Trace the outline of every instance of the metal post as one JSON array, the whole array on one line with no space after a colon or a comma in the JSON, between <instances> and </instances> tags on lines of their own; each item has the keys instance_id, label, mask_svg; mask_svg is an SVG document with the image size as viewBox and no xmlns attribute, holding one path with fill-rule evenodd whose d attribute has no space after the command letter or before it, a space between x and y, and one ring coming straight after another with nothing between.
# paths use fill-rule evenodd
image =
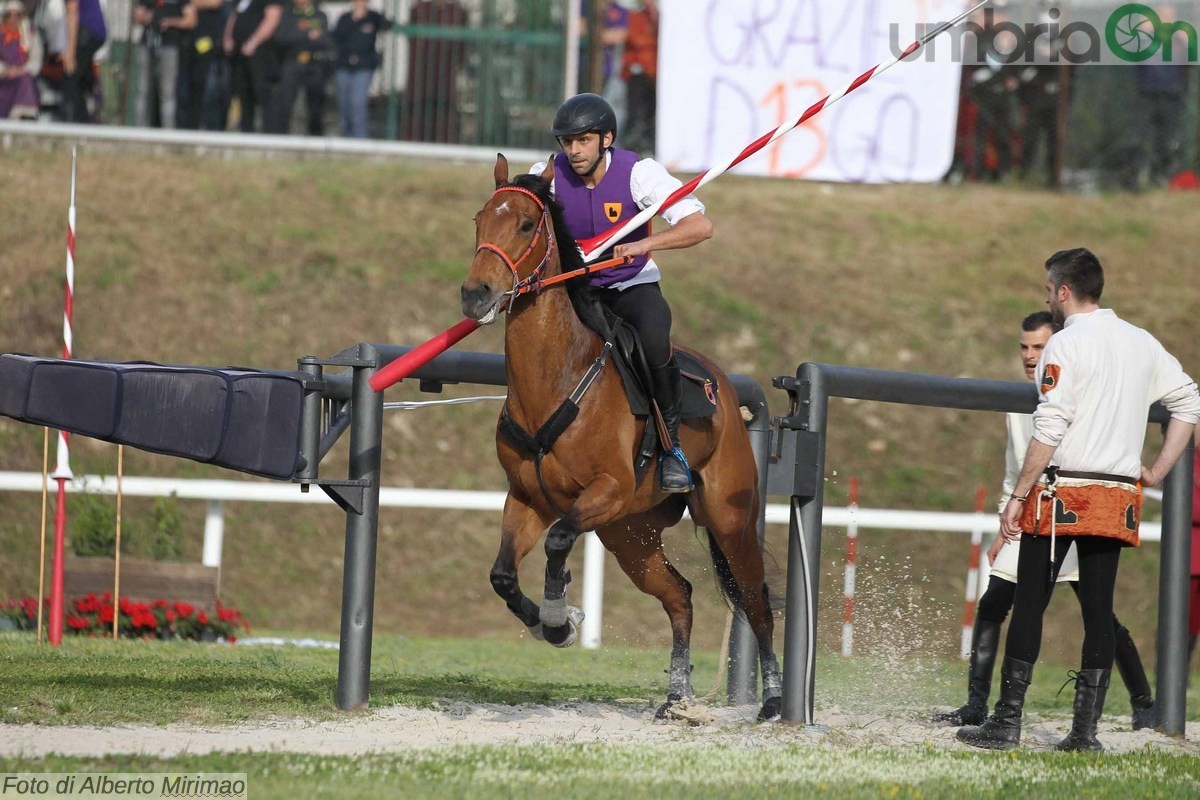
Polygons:
<instances>
[{"instance_id":1,"label":"metal post","mask_svg":"<svg viewBox=\"0 0 1200 800\"><path fill-rule=\"evenodd\" d=\"M801 470L801 458L805 460L805 468L813 470L816 477L810 495L793 494L791 501L789 536L787 592L787 618L784 652L782 722L813 725L816 648L816 625L819 588L821 528L823 505L823 477L825 469L825 431L828 403L822 371L815 365L805 363L800 367L798 379L808 386L807 409L807 430L816 435L810 439L816 446L803 452L798 448L796 470Z\"/></svg>"},{"instance_id":2,"label":"metal post","mask_svg":"<svg viewBox=\"0 0 1200 800\"><path fill-rule=\"evenodd\" d=\"M734 616L731 625L727 662L727 700L730 705L754 704L757 700L758 672L758 643L743 613L739 610ZM765 538L765 508L767 496L767 470L770 447L770 415L764 392L759 385L743 376L731 376L738 389L739 403L751 410L752 417L747 426L751 445L758 471L760 505L757 532L761 551Z\"/></svg>"},{"instance_id":3,"label":"metal post","mask_svg":"<svg viewBox=\"0 0 1200 800\"><path fill-rule=\"evenodd\" d=\"M383 395L372 390L368 381L379 367L377 350L371 345L361 343L358 347L358 363L353 366L353 419L351 425L349 449L349 480L364 482L361 505L357 508L347 508L338 682L335 702L340 710L365 709L369 700L369 691L380 483Z\"/></svg>"},{"instance_id":4,"label":"metal post","mask_svg":"<svg viewBox=\"0 0 1200 800\"><path fill-rule=\"evenodd\" d=\"M302 408L300 450L305 463L296 476L297 480L307 481L301 484L301 492L309 492L310 481L317 480L319 472L321 429L321 410L323 401L321 392L313 390L304 395ZM315 356L305 356L298 359L298 369L303 372L315 381L321 381L323 377L323 368Z\"/></svg>"},{"instance_id":5,"label":"metal post","mask_svg":"<svg viewBox=\"0 0 1200 800\"><path fill-rule=\"evenodd\" d=\"M1170 735L1181 737L1185 734L1188 664L1187 627L1189 610L1188 598L1191 539L1191 510L1195 442L1194 438L1169 473L1164 483L1163 515L1160 566L1156 682L1160 729Z\"/></svg>"}]
</instances>

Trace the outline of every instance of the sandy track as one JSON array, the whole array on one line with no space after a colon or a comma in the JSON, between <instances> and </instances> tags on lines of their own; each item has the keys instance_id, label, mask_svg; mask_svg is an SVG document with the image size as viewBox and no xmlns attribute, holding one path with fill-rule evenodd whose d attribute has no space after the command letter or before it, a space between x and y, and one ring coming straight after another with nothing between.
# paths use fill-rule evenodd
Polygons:
<instances>
[{"instance_id":1,"label":"sandy track","mask_svg":"<svg viewBox=\"0 0 1200 800\"><path fill-rule=\"evenodd\" d=\"M651 710L643 705L574 704L555 707L460 704L439 709L385 708L330 721L286 719L223 727L200 727L178 724L164 726L62 727L27 725L0 725L0 755L35 757L54 753L79 757L132 753L168 756L214 752L270 751L346 755L463 745L516 744L526 745L601 742L608 744L664 744L709 742L744 746L779 747L802 742L848 749L861 746L959 748L952 728L937 727L914 718L890 717L848 712L835 708L818 710L817 721L828 729L810 730L800 727L754 724L755 707L707 708L708 724L653 723ZM1187 723L1187 740L1179 740L1152 731L1129 732L1127 718L1109 717L1102 723L1099 737L1110 753L1132 752L1146 747L1200 756L1200 723ZM1023 745L1034 749L1051 748L1069 729L1070 719L1034 719L1026 722Z\"/></svg>"}]
</instances>

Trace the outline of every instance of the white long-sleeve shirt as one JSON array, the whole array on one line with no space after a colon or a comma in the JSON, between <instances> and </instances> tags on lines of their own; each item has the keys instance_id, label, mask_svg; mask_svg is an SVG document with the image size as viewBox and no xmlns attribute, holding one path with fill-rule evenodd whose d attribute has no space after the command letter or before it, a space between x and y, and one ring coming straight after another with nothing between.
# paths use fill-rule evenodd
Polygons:
<instances>
[{"instance_id":1,"label":"white long-sleeve shirt","mask_svg":"<svg viewBox=\"0 0 1200 800\"><path fill-rule=\"evenodd\" d=\"M1031 414L1011 412L1006 414L1007 440L1005 461L1006 467L1001 496L997 511L1002 514L1013 493L1023 465L1029 442L1033 434L1033 423Z\"/></svg>"},{"instance_id":2,"label":"white long-sleeve shirt","mask_svg":"<svg viewBox=\"0 0 1200 800\"><path fill-rule=\"evenodd\" d=\"M1069 316L1063 330L1051 337L1038 364L1036 378L1041 400L1033 415L1033 438L1056 449L1050 463L1066 470L1112 474L1137 479L1141 473L1141 453L1145 437L1148 407L1160 399L1173 417L1189 423L1200 422L1200 394L1194 381L1151 334L1118 318L1110 308Z\"/></svg>"}]
</instances>

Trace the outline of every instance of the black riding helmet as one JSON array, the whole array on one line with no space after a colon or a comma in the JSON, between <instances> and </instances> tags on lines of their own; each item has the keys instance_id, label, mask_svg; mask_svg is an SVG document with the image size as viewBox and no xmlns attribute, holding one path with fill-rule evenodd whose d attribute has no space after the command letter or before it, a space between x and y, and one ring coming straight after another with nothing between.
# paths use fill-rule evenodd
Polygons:
<instances>
[{"instance_id":1,"label":"black riding helmet","mask_svg":"<svg viewBox=\"0 0 1200 800\"><path fill-rule=\"evenodd\" d=\"M615 141L617 130L617 120L616 115L610 104L601 96L591 93L583 93L570 98L561 104L555 115L551 132L556 138L566 135L575 135L595 131L600 133L611 132Z\"/></svg>"},{"instance_id":2,"label":"black riding helmet","mask_svg":"<svg viewBox=\"0 0 1200 800\"><path fill-rule=\"evenodd\" d=\"M562 136L583 134L593 132L599 133L602 141L604 133L611 132L615 143L617 131L617 121L615 113L610 104L601 96L591 93L582 93L567 100L558 107L553 123L552 133L561 146ZM593 174L605 156L602 147L600 155L583 176L588 177Z\"/></svg>"}]
</instances>

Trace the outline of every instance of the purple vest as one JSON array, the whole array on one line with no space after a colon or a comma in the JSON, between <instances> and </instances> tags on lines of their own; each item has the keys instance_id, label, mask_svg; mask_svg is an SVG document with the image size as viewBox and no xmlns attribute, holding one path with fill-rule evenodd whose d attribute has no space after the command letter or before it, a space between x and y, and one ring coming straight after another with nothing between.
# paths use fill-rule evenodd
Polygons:
<instances>
[{"instance_id":1,"label":"purple vest","mask_svg":"<svg viewBox=\"0 0 1200 800\"><path fill-rule=\"evenodd\" d=\"M632 197L630 182L632 169L639 157L633 152L614 148L606 173L595 189L589 189L571 168L565 154L561 153L554 158L555 197L562 206L567 227L577 239L585 239L603 233L637 215L640 210ZM650 258L646 255L635 258L632 264L605 270L588 278L590 286L605 287L630 279L644 268ZM632 231L623 241L630 242L646 238L650 232L649 222ZM602 259L612 257L610 248L602 254Z\"/></svg>"}]
</instances>

